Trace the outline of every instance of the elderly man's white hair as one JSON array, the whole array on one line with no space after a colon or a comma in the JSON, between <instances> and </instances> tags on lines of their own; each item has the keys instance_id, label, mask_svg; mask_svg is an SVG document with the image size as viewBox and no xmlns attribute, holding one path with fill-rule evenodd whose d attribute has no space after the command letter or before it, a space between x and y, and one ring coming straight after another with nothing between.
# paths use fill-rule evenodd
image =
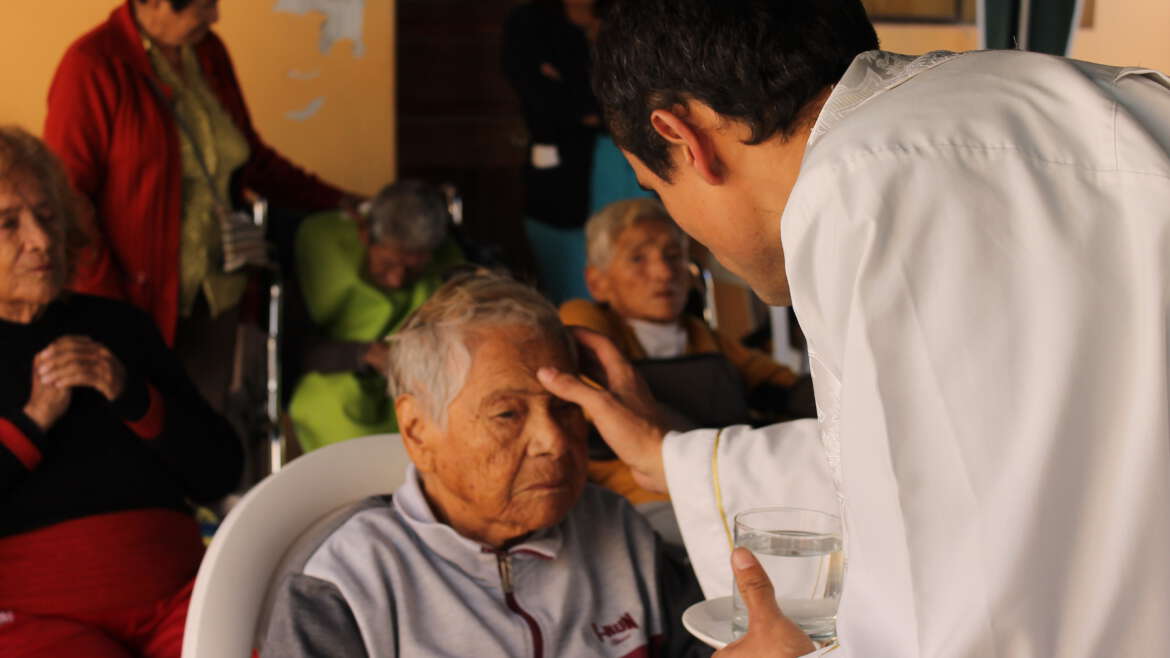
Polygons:
<instances>
[{"instance_id":1,"label":"elderly man's white hair","mask_svg":"<svg viewBox=\"0 0 1170 658\"><path fill-rule=\"evenodd\" d=\"M659 201L649 198L639 198L615 202L607 205L590 218L585 225L587 263L598 268L606 268L612 259L614 246L622 233L628 228L641 221L659 221L669 226L677 236L681 246L685 251L687 243L687 236L675 223L665 208Z\"/></svg>"},{"instance_id":2,"label":"elderly man's white hair","mask_svg":"<svg viewBox=\"0 0 1170 658\"><path fill-rule=\"evenodd\" d=\"M446 196L440 187L422 181L407 179L387 185L371 200L367 223L371 237L378 243L392 241L409 250L430 252L439 247L446 237L451 218Z\"/></svg>"},{"instance_id":3,"label":"elderly man's white hair","mask_svg":"<svg viewBox=\"0 0 1170 658\"><path fill-rule=\"evenodd\" d=\"M459 275L444 285L408 319L404 326L390 337L389 393L393 399L406 393L416 396L431 419L445 427L448 407L463 387L470 369L472 356L468 343L472 333L486 328L517 325L531 328L534 334L542 335L564 347L571 363L576 364L576 345L559 318L556 309L535 290L506 276L489 273Z\"/></svg>"}]
</instances>

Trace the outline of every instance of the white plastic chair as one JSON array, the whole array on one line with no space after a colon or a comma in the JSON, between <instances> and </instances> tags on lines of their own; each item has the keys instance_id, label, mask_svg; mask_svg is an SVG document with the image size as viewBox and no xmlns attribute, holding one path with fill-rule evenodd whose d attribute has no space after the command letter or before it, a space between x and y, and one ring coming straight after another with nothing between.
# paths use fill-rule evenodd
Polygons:
<instances>
[{"instance_id":1,"label":"white plastic chair","mask_svg":"<svg viewBox=\"0 0 1170 658\"><path fill-rule=\"evenodd\" d=\"M295 460L251 489L228 514L209 547L197 575L186 622L182 658L245 658L251 655L256 627L272 576L289 547L322 517L368 496L391 493L402 484L409 459L398 434L383 434L348 440L316 450Z\"/></svg>"}]
</instances>

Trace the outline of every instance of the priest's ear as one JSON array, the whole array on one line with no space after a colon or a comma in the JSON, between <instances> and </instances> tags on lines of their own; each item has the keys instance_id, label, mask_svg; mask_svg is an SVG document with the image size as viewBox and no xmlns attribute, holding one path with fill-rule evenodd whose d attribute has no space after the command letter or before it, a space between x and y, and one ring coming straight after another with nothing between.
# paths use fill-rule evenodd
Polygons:
<instances>
[{"instance_id":1,"label":"priest's ear","mask_svg":"<svg viewBox=\"0 0 1170 658\"><path fill-rule=\"evenodd\" d=\"M430 473L433 469L437 425L430 417L421 400L411 393L398 395L394 402L397 421L404 446L416 468L423 474Z\"/></svg>"},{"instance_id":2,"label":"priest's ear","mask_svg":"<svg viewBox=\"0 0 1170 658\"><path fill-rule=\"evenodd\" d=\"M719 161L713 140L708 132L715 127L695 120L696 112L690 111L682 106L676 106L669 109L659 109L652 112L650 118L651 124L657 133L670 144L673 160L676 167L687 167L693 170L702 180L711 185L717 185L723 182L722 166Z\"/></svg>"}]
</instances>

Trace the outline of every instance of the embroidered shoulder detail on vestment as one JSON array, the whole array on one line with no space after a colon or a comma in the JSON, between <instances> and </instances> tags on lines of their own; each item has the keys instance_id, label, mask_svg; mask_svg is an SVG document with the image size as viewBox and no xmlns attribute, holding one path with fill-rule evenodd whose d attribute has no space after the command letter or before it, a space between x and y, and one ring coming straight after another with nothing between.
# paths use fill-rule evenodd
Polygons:
<instances>
[{"instance_id":1,"label":"embroidered shoulder detail on vestment","mask_svg":"<svg viewBox=\"0 0 1170 658\"><path fill-rule=\"evenodd\" d=\"M809 146L846 116L870 99L905 82L922 72L961 55L950 51L934 51L917 57L877 50L859 54L834 88L819 116L810 136Z\"/></svg>"}]
</instances>

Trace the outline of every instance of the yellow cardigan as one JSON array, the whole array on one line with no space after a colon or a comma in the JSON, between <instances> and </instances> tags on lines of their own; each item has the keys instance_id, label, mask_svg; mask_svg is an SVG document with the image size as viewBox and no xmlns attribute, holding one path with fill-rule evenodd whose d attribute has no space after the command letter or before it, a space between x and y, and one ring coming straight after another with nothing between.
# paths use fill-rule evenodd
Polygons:
<instances>
[{"instance_id":1,"label":"yellow cardigan","mask_svg":"<svg viewBox=\"0 0 1170 658\"><path fill-rule=\"evenodd\" d=\"M714 330L699 318L684 315L681 321L687 333L686 355L713 353L722 353L740 373L748 391L762 384L790 387L796 382L796 374L761 351L748 348ZM630 360L647 359L645 350L628 324L607 306L581 299L566 301L558 311L563 324L586 327L609 337ZM668 496L647 491L636 484L628 467L618 460L590 461L589 479L622 495L636 505L645 502L670 500Z\"/></svg>"}]
</instances>

